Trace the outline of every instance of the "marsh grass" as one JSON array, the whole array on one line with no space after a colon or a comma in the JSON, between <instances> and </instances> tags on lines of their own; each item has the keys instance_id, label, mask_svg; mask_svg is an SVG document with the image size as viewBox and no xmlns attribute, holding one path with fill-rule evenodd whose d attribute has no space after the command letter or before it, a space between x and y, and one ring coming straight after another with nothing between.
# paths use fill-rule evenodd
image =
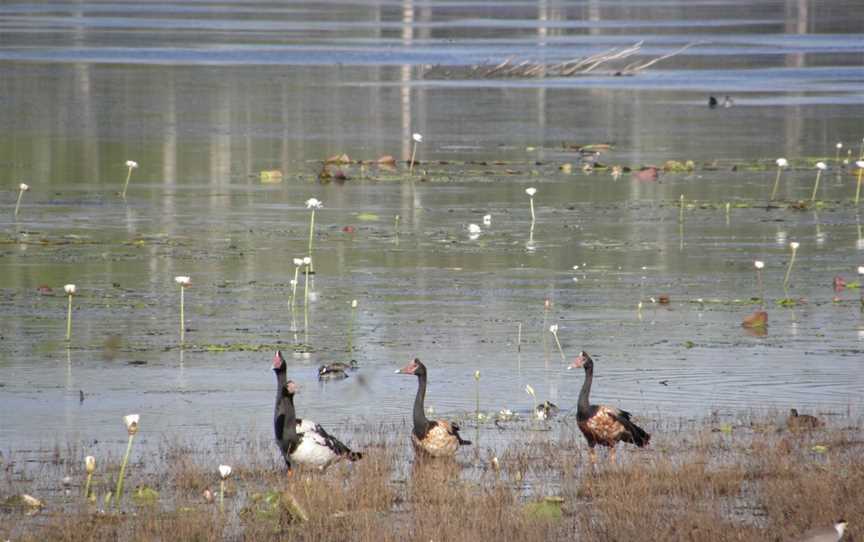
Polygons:
<instances>
[{"instance_id":1,"label":"marsh grass","mask_svg":"<svg viewBox=\"0 0 864 542\"><path fill-rule=\"evenodd\" d=\"M93 482L98 504L85 504L74 487L68 496L59 481L66 475L82 485L86 475L78 444L58 445L35 456L32 451L5 454L0 502L13 494L28 493L46 501L47 507L35 516L0 508L0 538L18 540L376 540L466 540L628 540L771 541L788 539L815 525L829 525L835 518L864 518L864 463L860 462L864 441L861 422L847 413L827 418L826 426L810 433L792 433L785 429L785 415L744 413L733 417L713 417L702 420L639 420L654 435L650 449L619 449L617 464L611 465L603 454L595 467L588 462L586 447L571 415L556 418L548 431L537 431L528 419L482 426L484 446L476 454L461 453L455 461L414 462L406 423L356 427L343 436L366 455L359 463L334 465L325 473L299 470L287 477L269 437L241 435L205 445L178 441L140 442L135 467L129 471L129 487L148 487L158 491L158 501L147 505L130 497L119 511L101 506L101 497L112 488L120 457L94 450L100 465ZM219 488L212 466L221 460L235 467L226 483L225 514L203 492ZM552 496L563 499L559 514L546 514L537 504ZM860 539L862 525L851 522L848 537ZM500 468L492 468L492 457L497 457Z\"/></svg>"}]
</instances>

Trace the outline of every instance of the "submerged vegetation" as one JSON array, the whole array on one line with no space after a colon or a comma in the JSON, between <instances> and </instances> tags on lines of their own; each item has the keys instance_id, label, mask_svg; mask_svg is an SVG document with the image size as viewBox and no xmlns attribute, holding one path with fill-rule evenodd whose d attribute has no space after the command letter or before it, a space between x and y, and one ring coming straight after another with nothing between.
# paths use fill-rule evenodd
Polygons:
<instances>
[{"instance_id":1,"label":"submerged vegetation","mask_svg":"<svg viewBox=\"0 0 864 542\"><path fill-rule=\"evenodd\" d=\"M240 435L206 448L182 441L158 444L153 440L139 447L127 476L133 497L112 508L105 499L119 470L115 456L100 459L98 471L82 461L78 445L62 443L41 462L19 461L15 453L3 458L5 488L0 496L0 538L16 540L212 540L235 539L364 540L627 540L772 541L789 539L814 526L829 526L839 517L851 518L848 535L856 540L862 531L855 519L864 516L864 466L859 459L864 451L864 432L860 421L839 413L803 429L777 414L740 413L737 417L667 422L643 420L656 437L651 448L622 450L616 465L603 460L592 467L571 414L555 420L552 432L535 432L529 420L516 418L482 430L512 434L506 445L483 436L486 447L461 453L456 461L411 462L407 426L356 427L350 437L365 454L363 462L338 464L323 473L301 470L288 477L269 438Z\"/></svg>"}]
</instances>

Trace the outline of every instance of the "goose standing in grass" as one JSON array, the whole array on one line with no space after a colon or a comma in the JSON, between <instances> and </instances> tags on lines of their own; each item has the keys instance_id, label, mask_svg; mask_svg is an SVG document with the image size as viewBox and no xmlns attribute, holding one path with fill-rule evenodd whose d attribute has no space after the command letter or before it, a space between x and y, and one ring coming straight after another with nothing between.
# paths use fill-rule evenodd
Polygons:
<instances>
[{"instance_id":1,"label":"goose standing in grass","mask_svg":"<svg viewBox=\"0 0 864 542\"><path fill-rule=\"evenodd\" d=\"M802 432L814 430L824 425L820 419L811 415L802 415L798 413L797 409L792 408L787 419L787 426L790 431L795 432Z\"/></svg>"},{"instance_id":2,"label":"goose standing in grass","mask_svg":"<svg viewBox=\"0 0 864 542\"><path fill-rule=\"evenodd\" d=\"M427 371L425 365L416 357L412 362L395 373L414 375L418 377L418 388L413 410L413 428L411 439L416 453L433 457L453 457L460 445L470 445L471 442L460 438L458 425L454 423L440 420L428 420L425 413L424 404L427 380Z\"/></svg>"},{"instance_id":3,"label":"goose standing in grass","mask_svg":"<svg viewBox=\"0 0 864 542\"><path fill-rule=\"evenodd\" d=\"M840 519L833 525L829 527L820 527L809 530L798 537L791 540L791 542L839 542L842 538L847 526L847 521Z\"/></svg>"},{"instance_id":4,"label":"goose standing in grass","mask_svg":"<svg viewBox=\"0 0 864 542\"><path fill-rule=\"evenodd\" d=\"M344 444L330 435L319 425L309 420L301 420L296 417L293 399L298 390L297 384L287 379L287 366L281 351L276 351L273 362L273 368L277 378L277 392L274 416L275 437L290 474L293 462L318 468L323 471L330 465L343 459L347 459L352 462L362 458L362 454L352 451Z\"/></svg>"},{"instance_id":5,"label":"goose standing in grass","mask_svg":"<svg viewBox=\"0 0 864 542\"><path fill-rule=\"evenodd\" d=\"M568 369L584 368L585 374L585 379L579 395L577 411L577 424L589 444L592 464L596 459L594 447L598 444L611 448L610 461L614 463L615 459L615 447L618 441L628 442L640 447L648 445L650 441L650 435L631 421L630 413L611 406L590 404L589 398L593 377L593 359L583 350Z\"/></svg>"}]
</instances>

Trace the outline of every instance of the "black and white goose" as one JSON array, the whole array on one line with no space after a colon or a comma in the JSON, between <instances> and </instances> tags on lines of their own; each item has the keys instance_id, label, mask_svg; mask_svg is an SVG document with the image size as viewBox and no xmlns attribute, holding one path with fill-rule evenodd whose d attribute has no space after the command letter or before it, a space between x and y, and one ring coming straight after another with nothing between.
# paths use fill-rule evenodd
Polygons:
<instances>
[{"instance_id":1,"label":"black and white goose","mask_svg":"<svg viewBox=\"0 0 864 542\"><path fill-rule=\"evenodd\" d=\"M433 457L451 457L455 455L459 447L463 445L471 445L470 441L462 439L459 433L459 426L455 423L442 420L428 420L425 413L424 405L427 381L427 371L425 365L416 357L412 362L395 373L414 375L418 377L418 387L413 410L413 428L411 439L416 453Z\"/></svg>"},{"instance_id":2,"label":"black and white goose","mask_svg":"<svg viewBox=\"0 0 864 542\"><path fill-rule=\"evenodd\" d=\"M287 379L287 368L285 360L280 351L276 351L273 361L273 368L277 378L277 392L274 416L275 438L289 471L292 472L292 462L317 468L324 470L330 465L343 459L354 461L363 458L361 453L351 451L347 446L329 434L319 425L309 420L301 420L296 417L293 399L299 388L293 381Z\"/></svg>"}]
</instances>

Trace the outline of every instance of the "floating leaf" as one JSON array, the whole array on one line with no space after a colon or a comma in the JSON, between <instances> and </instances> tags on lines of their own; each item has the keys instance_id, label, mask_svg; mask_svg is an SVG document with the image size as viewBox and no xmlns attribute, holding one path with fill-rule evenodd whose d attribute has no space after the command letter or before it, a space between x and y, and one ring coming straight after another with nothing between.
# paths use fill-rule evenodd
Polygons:
<instances>
[{"instance_id":1,"label":"floating leaf","mask_svg":"<svg viewBox=\"0 0 864 542\"><path fill-rule=\"evenodd\" d=\"M766 311L758 310L743 319L742 326L749 329L760 328L764 328L767 326L768 314Z\"/></svg>"},{"instance_id":2,"label":"floating leaf","mask_svg":"<svg viewBox=\"0 0 864 542\"><path fill-rule=\"evenodd\" d=\"M816 453L823 454L827 452L829 448L823 445L815 445L813 446L812 446L811 450Z\"/></svg>"},{"instance_id":3,"label":"floating leaf","mask_svg":"<svg viewBox=\"0 0 864 542\"><path fill-rule=\"evenodd\" d=\"M282 172L279 170L266 170L260 172L260 183L277 183L282 182L283 178Z\"/></svg>"},{"instance_id":4,"label":"floating leaf","mask_svg":"<svg viewBox=\"0 0 864 542\"><path fill-rule=\"evenodd\" d=\"M561 508L564 502L564 498L551 496L546 497L542 500L537 502L527 503L522 510L529 516L538 519L556 521L561 519L563 515Z\"/></svg>"},{"instance_id":5,"label":"floating leaf","mask_svg":"<svg viewBox=\"0 0 864 542\"><path fill-rule=\"evenodd\" d=\"M368 213L364 212L357 215L357 219L361 221L376 221L380 219L379 215L372 213Z\"/></svg>"},{"instance_id":6,"label":"floating leaf","mask_svg":"<svg viewBox=\"0 0 864 542\"><path fill-rule=\"evenodd\" d=\"M138 486L133 494L133 500L139 505L152 505L157 503L159 498L159 492L148 486Z\"/></svg>"}]
</instances>

